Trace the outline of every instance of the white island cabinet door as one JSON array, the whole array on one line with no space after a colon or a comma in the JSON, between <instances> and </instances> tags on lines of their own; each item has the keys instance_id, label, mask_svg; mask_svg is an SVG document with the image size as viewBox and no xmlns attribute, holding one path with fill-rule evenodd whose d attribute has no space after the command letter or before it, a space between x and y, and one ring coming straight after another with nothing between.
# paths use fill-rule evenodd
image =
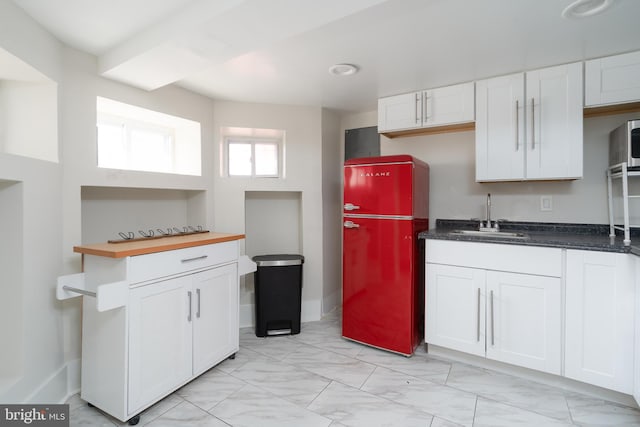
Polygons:
<instances>
[{"instance_id":1,"label":"white island cabinet door","mask_svg":"<svg viewBox=\"0 0 640 427\"><path fill-rule=\"evenodd\" d=\"M238 317L238 295L239 291L236 263L202 272L193 276L194 308L193 340L193 365L194 375L198 375L215 365L228 356L238 351L239 322Z\"/></svg>"},{"instance_id":2,"label":"white island cabinet door","mask_svg":"<svg viewBox=\"0 0 640 427\"><path fill-rule=\"evenodd\" d=\"M428 263L426 267L426 308L425 343L436 345L481 356L485 356L485 270Z\"/></svg>"},{"instance_id":3,"label":"white island cabinet door","mask_svg":"<svg viewBox=\"0 0 640 427\"><path fill-rule=\"evenodd\" d=\"M191 357L192 353L192 329L193 313L190 309L191 276L184 276L177 278L159 282L133 289L130 294L129 333L129 382L128 413L133 416L146 406L170 392L192 377Z\"/></svg>"},{"instance_id":4,"label":"white island cabinet door","mask_svg":"<svg viewBox=\"0 0 640 427\"><path fill-rule=\"evenodd\" d=\"M610 253L591 251L567 250L566 287L566 310L565 373L567 377L627 394L633 394L634 365L633 361L634 341L634 309L635 297L633 267L633 259L627 253Z\"/></svg>"},{"instance_id":5,"label":"white island cabinet door","mask_svg":"<svg viewBox=\"0 0 640 427\"><path fill-rule=\"evenodd\" d=\"M492 271L487 271L487 358L558 375L561 373L561 278Z\"/></svg>"}]
</instances>

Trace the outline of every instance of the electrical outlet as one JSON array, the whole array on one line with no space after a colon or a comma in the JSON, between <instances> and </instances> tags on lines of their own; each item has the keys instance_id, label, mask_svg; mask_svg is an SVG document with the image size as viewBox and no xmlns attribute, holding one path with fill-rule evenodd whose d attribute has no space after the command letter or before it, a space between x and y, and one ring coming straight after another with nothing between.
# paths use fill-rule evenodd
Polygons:
<instances>
[{"instance_id":1,"label":"electrical outlet","mask_svg":"<svg viewBox=\"0 0 640 427\"><path fill-rule=\"evenodd\" d=\"M548 195L545 195L540 197L540 210L543 211L551 211L553 210L552 201L552 196Z\"/></svg>"}]
</instances>

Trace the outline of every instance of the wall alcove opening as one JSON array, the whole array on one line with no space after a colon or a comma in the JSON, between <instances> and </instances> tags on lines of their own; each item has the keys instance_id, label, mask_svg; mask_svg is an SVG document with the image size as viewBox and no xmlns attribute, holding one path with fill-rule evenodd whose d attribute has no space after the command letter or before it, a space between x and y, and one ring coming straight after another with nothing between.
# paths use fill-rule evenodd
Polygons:
<instances>
[{"instance_id":1,"label":"wall alcove opening","mask_svg":"<svg viewBox=\"0 0 640 427\"><path fill-rule=\"evenodd\" d=\"M23 330L23 252L23 183L14 181L0 180L0 236L0 270L2 274L2 286L0 286L0 335L3 340L3 346L10 347L12 351L0 351L0 396L23 376L24 347Z\"/></svg>"},{"instance_id":2,"label":"wall alcove opening","mask_svg":"<svg viewBox=\"0 0 640 427\"><path fill-rule=\"evenodd\" d=\"M154 189L144 188L110 187L83 186L81 190L81 200L82 244L90 244L122 239L119 233L132 233L137 237L141 237L140 230L148 234L151 229L156 235L158 227L164 230L175 227L181 229L186 226L201 226L207 230L206 215L205 191L201 190Z\"/></svg>"}]
</instances>

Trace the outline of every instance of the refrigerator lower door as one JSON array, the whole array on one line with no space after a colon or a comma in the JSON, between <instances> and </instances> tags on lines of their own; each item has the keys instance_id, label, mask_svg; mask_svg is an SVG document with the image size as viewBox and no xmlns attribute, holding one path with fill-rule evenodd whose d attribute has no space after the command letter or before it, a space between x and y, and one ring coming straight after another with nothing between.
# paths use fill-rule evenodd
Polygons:
<instances>
[{"instance_id":1,"label":"refrigerator lower door","mask_svg":"<svg viewBox=\"0 0 640 427\"><path fill-rule=\"evenodd\" d=\"M424 314L424 300L419 286L420 272L419 266L425 262L420 259L418 233L428 227L426 221L364 218L346 218L344 219L343 276L343 336L348 339L406 355L411 355L421 339L422 321Z\"/></svg>"}]
</instances>

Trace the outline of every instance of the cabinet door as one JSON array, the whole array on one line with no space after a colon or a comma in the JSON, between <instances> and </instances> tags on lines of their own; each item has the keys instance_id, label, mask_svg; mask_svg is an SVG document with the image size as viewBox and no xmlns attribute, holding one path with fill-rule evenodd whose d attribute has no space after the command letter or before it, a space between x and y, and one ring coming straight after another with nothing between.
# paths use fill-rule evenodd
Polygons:
<instances>
[{"instance_id":1,"label":"cabinet door","mask_svg":"<svg viewBox=\"0 0 640 427\"><path fill-rule=\"evenodd\" d=\"M565 373L567 377L628 394L633 393L634 307L634 281L632 260L628 254L605 253L592 251L567 250L566 292L566 314Z\"/></svg>"},{"instance_id":2,"label":"cabinet door","mask_svg":"<svg viewBox=\"0 0 640 427\"><path fill-rule=\"evenodd\" d=\"M640 101L640 51L625 54L585 61L585 106L588 107Z\"/></svg>"},{"instance_id":3,"label":"cabinet door","mask_svg":"<svg viewBox=\"0 0 640 427\"><path fill-rule=\"evenodd\" d=\"M221 361L238 350L238 336L239 330L238 309L239 305L238 298L239 289L236 263L229 265L209 270L193 275L193 288L194 298L193 317L193 365L194 375L198 375Z\"/></svg>"},{"instance_id":4,"label":"cabinet door","mask_svg":"<svg viewBox=\"0 0 640 427\"><path fill-rule=\"evenodd\" d=\"M427 263L426 268L426 311L425 342L481 356L485 356L485 274L484 270Z\"/></svg>"},{"instance_id":5,"label":"cabinet door","mask_svg":"<svg viewBox=\"0 0 640 427\"><path fill-rule=\"evenodd\" d=\"M561 374L561 282L560 278L511 273L487 271L487 358L555 374Z\"/></svg>"},{"instance_id":6,"label":"cabinet door","mask_svg":"<svg viewBox=\"0 0 640 427\"><path fill-rule=\"evenodd\" d=\"M576 63L532 71L526 74L526 113L527 120L526 157L526 179L562 179L582 177L583 142L582 67L581 63Z\"/></svg>"},{"instance_id":7,"label":"cabinet door","mask_svg":"<svg viewBox=\"0 0 640 427\"><path fill-rule=\"evenodd\" d=\"M524 169L525 164L524 119L524 74L520 73L476 82L476 181L522 180L525 176Z\"/></svg>"},{"instance_id":8,"label":"cabinet door","mask_svg":"<svg viewBox=\"0 0 640 427\"><path fill-rule=\"evenodd\" d=\"M148 285L133 289L130 293L129 316L129 382L128 413L132 415L147 405L170 392L190 378L192 373L191 357L192 353L192 324L190 320L190 303L188 293L191 289L191 276L185 276Z\"/></svg>"},{"instance_id":9,"label":"cabinet door","mask_svg":"<svg viewBox=\"0 0 640 427\"><path fill-rule=\"evenodd\" d=\"M457 123L472 122L475 117L474 82L456 85L424 91L423 100L423 126L437 126Z\"/></svg>"},{"instance_id":10,"label":"cabinet door","mask_svg":"<svg viewBox=\"0 0 640 427\"><path fill-rule=\"evenodd\" d=\"M422 92L413 92L411 93L382 98L378 100L378 132L382 132L418 128L422 126Z\"/></svg>"}]
</instances>

